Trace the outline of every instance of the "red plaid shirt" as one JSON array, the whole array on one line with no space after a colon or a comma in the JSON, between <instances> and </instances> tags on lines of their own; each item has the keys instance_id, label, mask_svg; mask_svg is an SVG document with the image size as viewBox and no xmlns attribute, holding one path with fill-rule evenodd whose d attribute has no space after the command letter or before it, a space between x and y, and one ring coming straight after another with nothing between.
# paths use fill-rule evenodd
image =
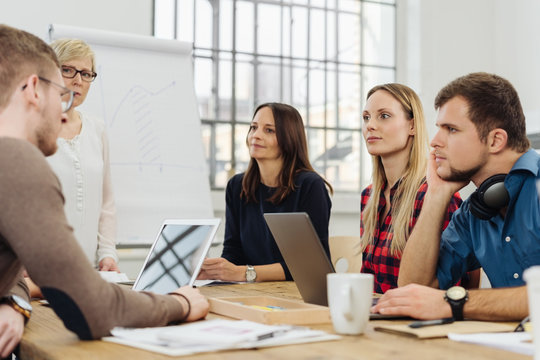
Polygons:
<instances>
[{"instance_id":1,"label":"red plaid shirt","mask_svg":"<svg viewBox=\"0 0 540 360\"><path fill-rule=\"evenodd\" d=\"M392 235L388 230L392 222L392 213L393 209L392 206L384 219L380 219L386 206L386 200L384 196L384 186L380 196L377 214L377 223L380 225L375 229L374 238L374 244L367 246L363 253L363 263L361 272L366 273L372 273L374 276L374 291L377 293L384 293L389 289L397 287L397 282L398 278L401 255L393 256L390 251ZM409 231L411 232L418 218L422 207L425 194L427 190L427 184L425 180L418 190L415 202L413 219ZM451 201L444 220L443 229L448 225L452 215L460 206L462 201L458 193L455 193ZM372 185L370 185L362 192L361 201L361 213L360 234L363 235L364 230L362 217L364 209L371 195ZM397 187L398 183L390 190L390 195L391 203Z\"/></svg>"}]
</instances>

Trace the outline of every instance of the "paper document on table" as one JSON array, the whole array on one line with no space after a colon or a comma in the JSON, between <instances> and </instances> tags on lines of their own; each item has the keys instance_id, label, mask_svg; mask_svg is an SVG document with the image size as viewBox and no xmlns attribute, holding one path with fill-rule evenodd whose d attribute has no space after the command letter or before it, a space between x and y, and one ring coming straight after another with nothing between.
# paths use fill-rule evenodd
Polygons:
<instances>
[{"instance_id":1,"label":"paper document on table","mask_svg":"<svg viewBox=\"0 0 540 360\"><path fill-rule=\"evenodd\" d=\"M124 273L118 273L114 271L99 271L99 273L103 279L107 281L108 282L117 283L128 282L130 281L126 274Z\"/></svg>"},{"instance_id":2,"label":"paper document on table","mask_svg":"<svg viewBox=\"0 0 540 360\"><path fill-rule=\"evenodd\" d=\"M266 325L245 320L232 320L216 319L177 326L138 329L114 328L111 332L113 336L103 338L103 340L139 348L172 356L188 355L203 352L209 352L230 349L246 349L258 347L265 347L308 342L336 340L341 337L326 332L307 328L288 325Z\"/></svg>"},{"instance_id":3,"label":"paper document on table","mask_svg":"<svg viewBox=\"0 0 540 360\"><path fill-rule=\"evenodd\" d=\"M448 333L448 338L455 341L477 344L514 352L526 355L534 355L534 346L531 340L531 334L526 332L507 332L503 333L487 333L465 334Z\"/></svg>"}]
</instances>

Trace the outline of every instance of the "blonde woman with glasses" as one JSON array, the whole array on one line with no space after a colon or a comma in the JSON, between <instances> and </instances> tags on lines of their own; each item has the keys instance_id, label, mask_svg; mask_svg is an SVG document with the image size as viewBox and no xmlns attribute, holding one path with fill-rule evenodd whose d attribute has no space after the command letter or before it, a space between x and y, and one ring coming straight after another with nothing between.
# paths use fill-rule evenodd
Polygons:
<instances>
[{"instance_id":1,"label":"blonde woman with glasses","mask_svg":"<svg viewBox=\"0 0 540 360\"><path fill-rule=\"evenodd\" d=\"M361 200L361 248L363 252L363 262L361 272L374 274L375 282L374 292L383 293L389 289L397 287L401 255L411 232L419 215L427 188L426 177L428 149L428 138L422 105L416 93L405 85L393 83L376 86L368 92L366 104L363 113L362 131L367 149L372 156L372 184L363 190ZM446 227L453 213L462 204L458 192L453 197L448 208L443 228Z\"/></svg>"},{"instance_id":2,"label":"blonde woman with glasses","mask_svg":"<svg viewBox=\"0 0 540 360\"><path fill-rule=\"evenodd\" d=\"M116 213L111 182L108 145L104 121L81 112L77 109L84 102L92 84L97 75L95 71L95 58L92 50L84 41L73 39L62 39L53 42L51 46L58 57L65 86L74 92L73 106L67 113L67 120L63 124L57 141L58 147L57 153L47 159L60 180L65 198L65 210L68 221L74 229L75 236L91 263L101 271L118 271L118 260L115 246L116 230Z\"/></svg>"}]
</instances>

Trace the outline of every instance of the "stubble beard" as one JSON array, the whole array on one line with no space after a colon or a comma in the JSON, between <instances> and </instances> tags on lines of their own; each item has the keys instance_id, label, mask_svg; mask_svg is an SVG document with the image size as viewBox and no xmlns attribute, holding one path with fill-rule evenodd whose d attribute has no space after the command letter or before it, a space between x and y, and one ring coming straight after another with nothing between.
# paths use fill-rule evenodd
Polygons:
<instances>
[{"instance_id":1,"label":"stubble beard","mask_svg":"<svg viewBox=\"0 0 540 360\"><path fill-rule=\"evenodd\" d=\"M441 177L446 181L461 182L470 181L473 176L481 169L483 165L481 164L467 170L458 170L452 167L450 167L450 173L447 177Z\"/></svg>"}]
</instances>

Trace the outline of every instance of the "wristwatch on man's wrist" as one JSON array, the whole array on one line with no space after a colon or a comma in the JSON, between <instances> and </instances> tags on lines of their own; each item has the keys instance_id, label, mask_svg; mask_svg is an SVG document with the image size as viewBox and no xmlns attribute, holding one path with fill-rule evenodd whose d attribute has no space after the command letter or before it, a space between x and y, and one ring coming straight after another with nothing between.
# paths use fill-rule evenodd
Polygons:
<instances>
[{"instance_id":1,"label":"wristwatch on man's wrist","mask_svg":"<svg viewBox=\"0 0 540 360\"><path fill-rule=\"evenodd\" d=\"M466 289L460 286L453 286L446 291L444 298L449 304L451 308L453 317L455 321L460 321L464 319L463 310L464 305L468 299L468 293Z\"/></svg>"},{"instance_id":2,"label":"wristwatch on man's wrist","mask_svg":"<svg viewBox=\"0 0 540 360\"><path fill-rule=\"evenodd\" d=\"M252 283L255 282L257 275L255 270L253 266L251 265L247 265L246 270L246 280L248 283Z\"/></svg>"},{"instance_id":3,"label":"wristwatch on man's wrist","mask_svg":"<svg viewBox=\"0 0 540 360\"><path fill-rule=\"evenodd\" d=\"M5 304L11 306L15 310L23 315L25 319L25 324L29 320L31 315L32 309L31 305L25 300L21 297L16 295L10 295L0 298L0 304Z\"/></svg>"}]
</instances>

